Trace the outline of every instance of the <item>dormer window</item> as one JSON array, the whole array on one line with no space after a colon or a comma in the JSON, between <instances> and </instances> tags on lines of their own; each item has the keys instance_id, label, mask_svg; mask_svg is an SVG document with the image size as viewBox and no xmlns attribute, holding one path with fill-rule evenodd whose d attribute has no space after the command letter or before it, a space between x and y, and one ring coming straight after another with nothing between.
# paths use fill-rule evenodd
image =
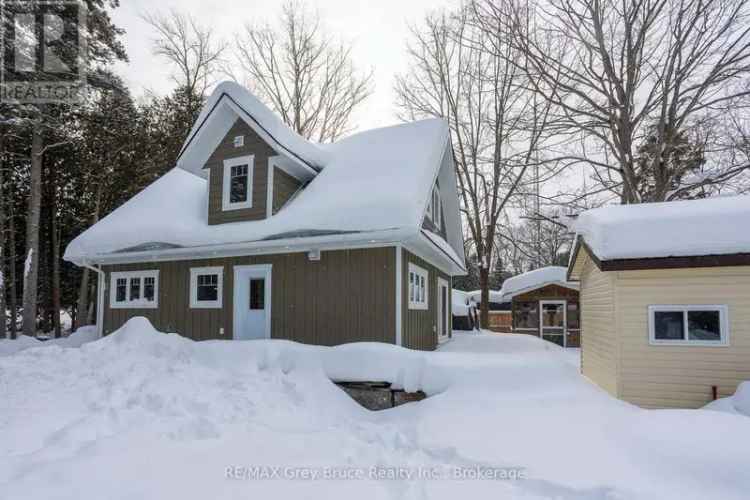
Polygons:
<instances>
[{"instance_id":1,"label":"dormer window","mask_svg":"<svg viewBox=\"0 0 750 500\"><path fill-rule=\"evenodd\" d=\"M223 189L223 198L222 202L223 210L232 210L250 208L252 207L252 194L253 172L254 157L252 155L236 158L224 160Z\"/></svg>"},{"instance_id":2,"label":"dormer window","mask_svg":"<svg viewBox=\"0 0 750 500\"><path fill-rule=\"evenodd\" d=\"M433 190L433 194L432 219L435 224L439 227L441 226L441 203L439 190L436 185Z\"/></svg>"},{"instance_id":3,"label":"dormer window","mask_svg":"<svg viewBox=\"0 0 750 500\"><path fill-rule=\"evenodd\" d=\"M441 227L441 216L442 212L441 207L441 203L439 190L436 185L433 189L430 200L428 204L427 211L427 216L438 228Z\"/></svg>"},{"instance_id":4,"label":"dormer window","mask_svg":"<svg viewBox=\"0 0 750 500\"><path fill-rule=\"evenodd\" d=\"M233 143L235 148L239 148L244 146L244 135L239 135L234 137L234 139Z\"/></svg>"}]
</instances>

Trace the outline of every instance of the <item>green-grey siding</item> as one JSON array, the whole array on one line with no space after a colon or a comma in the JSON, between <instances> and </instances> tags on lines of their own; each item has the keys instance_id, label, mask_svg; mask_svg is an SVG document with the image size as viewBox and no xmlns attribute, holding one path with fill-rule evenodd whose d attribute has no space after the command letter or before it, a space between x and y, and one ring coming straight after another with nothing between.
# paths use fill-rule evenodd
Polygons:
<instances>
[{"instance_id":1,"label":"green-grey siding","mask_svg":"<svg viewBox=\"0 0 750 500\"><path fill-rule=\"evenodd\" d=\"M402 334L403 346L411 349L428 350L435 350L438 344L437 331L437 281L438 277L445 279L449 285L448 306L451 307L452 282L451 277L426 261L406 250L402 249L402 305ZM428 294L428 310L415 310L409 309L408 299L409 287L408 278L409 280L408 267L410 262L428 271L429 275Z\"/></svg>"},{"instance_id":2,"label":"green-grey siding","mask_svg":"<svg viewBox=\"0 0 750 500\"><path fill-rule=\"evenodd\" d=\"M177 332L195 340L218 339L231 339L233 326L233 265L272 264L271 336L310 344L333 345L357 341L371 341L395 343L396 308L395 303L395 247L328 251L322 252L320 261L309 261L306 253L293 253L273 255L105 266L106 284L104 319L104 334L110 334L134 316L146 316L160 331ZM159 269L159 288L158 309L110 309L110 272L146 270ZM224 266L223 309L190 309L189 304L190 282L190 267ZM218 333L224 328L224 335Z\"/></svg>"},{"instance_id":3,"label":"green-grey siding","mask_svg":"<svg viewBox=\"0 0 750 500\"><path fill-rule=\"evenodd\" d=\"M267 214L268 158L277 154L254 130L239 118L206 162L205 168L209 169L210 180L209 185L208 222L211 225L233 222L265 219ZM252 188L252 208L224 211L222 207L224 160L254 154ZM238 148L234 147L234 137L244 134L244 146Z\"/></svg>"},{"instance_id":4,"label":"green-grey siding","mask_svg":"<svg viewBox=\"0 0 750 500\"><path fill-rule=\"evenodd\" d=\"M273 207L273 214L277 213L292 196L297 192L301 185L300 181L279 168L275 168L273 174Z\"/></svg>"}]
</instances>

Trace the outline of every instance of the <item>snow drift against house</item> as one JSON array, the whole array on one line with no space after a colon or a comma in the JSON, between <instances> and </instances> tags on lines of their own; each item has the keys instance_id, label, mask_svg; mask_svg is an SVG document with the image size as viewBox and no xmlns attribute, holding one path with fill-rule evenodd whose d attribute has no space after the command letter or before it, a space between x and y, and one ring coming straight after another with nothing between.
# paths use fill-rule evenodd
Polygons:
<instances>
[{"instance_id":1,"label":"snow drift against house","mask_svg":"<svg viewBox=\"0 0 750 500\"><path fill-rule=\"evenodd\" d=\"M398 237L417 235L423 212L438 167L448 142L448 128L444 120L431 119L362 132L324 147L330 160L325 167L296 198L277 214L268 219L209 226L207 222L207 180L176 167L75 239L66 249L65 260L75 261L155 242L191 247L257 242L280 234L304 231L328 231L351 232L350 236L370 240L394 241Z\"/></svg>"},{"instance_id":2,"label":"snow drift against house","mask_svg":"<svg viewBox=\"0 0 750 500\"><path fill-rule=\"evenodd\" d=\"M611 206L594 209L583 213L572 223L572 227L585 241L597 257L602 260L683 256L716 255L750 252L750 196L733 196L698 200Z\"/></svg>"}]
</instances>

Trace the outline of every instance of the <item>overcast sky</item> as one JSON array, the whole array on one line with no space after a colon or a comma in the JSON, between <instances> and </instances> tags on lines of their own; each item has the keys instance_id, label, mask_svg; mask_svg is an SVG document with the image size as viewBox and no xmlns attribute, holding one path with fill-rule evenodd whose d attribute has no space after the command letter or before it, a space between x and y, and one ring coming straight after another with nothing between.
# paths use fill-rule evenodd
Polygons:
<instances>
[{"instance_id":1,"label":"overcast sky","mask_svg":"<svg viewBox=\"0 0 750 500\"><path fill-rule=\"evenodd\" d=\"M419 22L429 11L456 4L456 0L307 0L307 5L319 12L323 23L333 35L351 42L356 65L363 70L374 70L374 94L366 100L354 118L356 126L359 130L396 123L392 86L395 75L406 70L408 66L405 47L409 34L409 26ZM202 22L214 27L219 36L229 39L247 22L268 20L272 21L278 17L283 0L222 0L218 1L194 0L125 0L113 14L115 24L126 30L125 43L130 60L129 64L118 65L119 72L125 79L137 99L148 89L161 94L168 93L175 84L170 79L170 69L163 60L152 54L153 33L150 28L139 16L145 12L165 12L171 8L190 13Z\"/></svg>"}]
</instances>

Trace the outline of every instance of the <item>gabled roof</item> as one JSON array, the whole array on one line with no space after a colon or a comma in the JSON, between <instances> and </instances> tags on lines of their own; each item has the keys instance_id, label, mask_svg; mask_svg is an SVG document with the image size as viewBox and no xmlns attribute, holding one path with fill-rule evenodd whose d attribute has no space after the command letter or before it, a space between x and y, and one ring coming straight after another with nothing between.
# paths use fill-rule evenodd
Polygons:
<instances>
[{"instance_id":1,"label":"gabled roof","mask_svg":"<svg viewBox=\"0 0 750 500\"><path fill-rule=\"evenodd\" d=\"M548 266L514 276L505 280L500 291L490 290L490 302L502 304L510 303L515 296L525 293L550 285L558 285L567 288L578 290L579 288L578 284L567 280L566 276L567 268L558 266ZM468 293L477 303L481 303L481 289Z\"/></svg>"},{"instance_id":2,"label":"gabled roof","mask_svg":"<svg viewBox=\"0 0 750 500\"><path fill-rule=\"evenodd\" d=\"M547 266L512 277L504 281L501 292L504 301L509 301L516 296L525 293L550 285L557 285L571 289L578 290L578 284L568 281L566 276L567 268L558 266Z\"/></svg>"},{"instance_id":3,"label":"gabled roof","mask_svg":"<svg viewBox=\"0 0 750 500\"><path fill-rule=\"evenodd\" d=\"M574 269L582 248L600 269L605 271L655 268L706 267L725 265L750 265L750 195L684 201L608 206L587 211L580 215L572 224L577 236L569 267L570 276L574 277L578 274Z\"/></svg>"},{"instance_id":4,"label":"gabled roof","mask_svg":"<svg viewBox=\"0 0 750 500\"><path fill-rule=\"evenodd\" d=\"M458 269L464 269L463 244L454 170L448 127L444 120L430 119L362 132L328 145L312 145L288 129L266 108L246 92L234 85L221 84L201 115L202 119L210 121L211 109L217 110L218 94L227 94L242 104L254 103L254 118L293 154L321 170L312 174L306 187L279 212L267 219L209 226L207 222L207 182L193 155L211 155L188 144L178 166L75 239L66 250L65 259L74 262L91 262L112 261L112 254L123 255L129 249L130 260L139 255L137 249L148 248L143 258L155 253L190 256L197 253L214 255L251 249L287 248L297 245L321 245L332 242L351 244L395 243L413 240L430 245L438 254L453 261ZM425 234L421 226L433 186L439 177L446 219L447 241L435 233ZM239 115L222 117L233 124ZM214 126L224 126L224 121L213 121ZM207 129L202 140L214 133ZM230 108L224 108L220 113L235 112ZM198 124L190 135L196 135Z\"/></svg>"},{"instance_id":5,"label":"gabled roof","mask_svg":"<svg viewBox=\"0 0 750 500\"><path fill-rule=\"evenodd\" d=\"M245 88L233 82L224 82L218 85L206 103L182 146L176 165L186 170L200 175L207 159L239 116L272 147L280 154L288 158L313 174L320 171L332 159L322 146L309 142L286 125L276 114L263 104Z\"/></svg>"}]
</instances>

